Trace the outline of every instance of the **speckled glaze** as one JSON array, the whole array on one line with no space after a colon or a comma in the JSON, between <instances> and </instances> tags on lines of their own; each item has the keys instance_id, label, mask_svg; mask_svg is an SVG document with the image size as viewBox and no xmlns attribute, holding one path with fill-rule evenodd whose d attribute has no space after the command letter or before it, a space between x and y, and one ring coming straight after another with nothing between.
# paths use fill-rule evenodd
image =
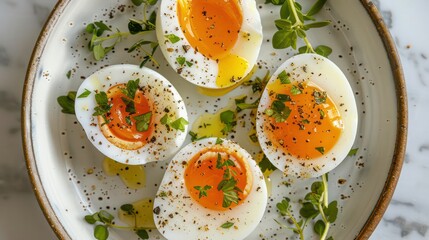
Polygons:
<instances>
[{"instance_id":1,"label":"speckled glaze","mask_svg":"<svg viewBox=\"0 0 429 240\"><path fill-rule=\"evenodd\" d=\"M117 187L120 182L104 177L100 166L100 157L86 143L73 141L81 138L82 133L72 116L63 116L53 100L60 94L77 87L82 78L103 65L125 61L138 64L140 55L129 59L119 49L102 63L94 63L82 44L85 40L80 31L85 23L101 18L106 19L104 15L108 10L90 14L87 10L77 11L79 1L59 1L55 7L37 42L28 70L24 90L22 114L22 124L25 155L29 173L37 198L48 221L60 239L85 239L92 235L91 228L81 219L84 215L99 209L111 209L126 201L138 198L137 194L151 194L166 163L153 164L154 174L152 181L146 185L152 190L134 192ZM361 148L358 156L348 159L330 174L330 186L332 199L340 199L341 208L338 219L339 224L334 226L331 232L336 239L367 239L380 221L392 197L401 169L405 153L407 125L407 109L404 79L395 46L380 15L372 2L364 0L350 4L337 0L330 3L320 17L332 19L334 23L327 32L316 31L317 37L316 44L328 44L334 47L334 54L330 57L347 75L355 92L361 120L355 146ZM275 172L272 176L273 187L271 201L260 227L249 239L267 238L275 239L274 234L290 234L273 223L273 219L279 218L273 206L289 192L296 192L291 198L299 198L312 180L302 181L287 189L279 183L283 181L282 175ZM202 110L215 111L228 105L229 100L249 90L242 87L222 98L211 98L195 94L195 88L176 79L173 83L184 96L192 122ZM264 75L267 70L273 71L292 52L267 50L260 55L258 75ZM242 129L228 137L234 138L254 155L260 150L244 139L248 129ZM270 21L263 21L266 39L270 38L274 29ZM264 19L274 19L267 10L268 6L258 1ZM112 236L117 238L130 239L133 235L115 231ZM74 69L72 81L64 83L65 74L70 68ZM93 184L102 189L88 195L88 188ZM97 177L84 174L89 167L95 169ZM174 74L165 69L169 66L161 66L160 71L166 71L168 77L174 78ZM130 198L114 199L121 193L130 194ZM112 1L107 6L113 9L120 3ZM68 59L61 64L54 64L58 58ZM80 5L90 10L94 3ZM119 22L125 18L117 11ZM107 195L102 195L104 187L109 190ZM347 184L342 183L341 179L347 179ZM271 43L265 43L268 50ZM362 44L364 38L368 44ZM87 158L96 158L89 162Z\"/></svg>"}]
</instances>

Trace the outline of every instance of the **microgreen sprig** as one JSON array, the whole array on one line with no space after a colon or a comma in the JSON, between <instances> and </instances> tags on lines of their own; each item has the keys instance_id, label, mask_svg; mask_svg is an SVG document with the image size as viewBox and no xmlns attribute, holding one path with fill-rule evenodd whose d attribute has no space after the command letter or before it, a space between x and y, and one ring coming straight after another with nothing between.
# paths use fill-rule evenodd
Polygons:
<instances>
[{"instance_id":1,"label":"microgreen sprig","mask_svg":"<svg viewBox=\"0 0 429 240\"><path fill-rule=\"evenodd\" d=\"M93 233L94 237L98 240L107 240L109 236L109 228L123 229L127 230L131 230L135 232L141 239L149 239L148 233L145 229L141 228L137 228L137 214L132 204L125 204L121 206L121 210L122 210L128 214L134 216L134 221L135 225L131 227L129 226L119 226L114 223L114 216L105 210L101 210L92 214L86 215L84 218L85 221L91 225L96 224Z\"/></svg>"},{"instance_id":2,"label":"microgreen sprig","mask_svg":"<svg viewBox=\"0 0 429 240\"><path fill-rule=\"evenodd\" d=\"M114 32L109 26L101 21L96 21L87 25L86 32L91 35L88 45L89 50L93 53L95 60L100 60L104 58L108 52L112 51L117 44L122 41L122 39L131 35L135 35L144 34L155 30L156 22L156 12L153 10L148 19L146 15L147 7L156 4L158 0L132 0L132 3L137 6L144 4L143 16L143 20L135 19L129 19L128 26L128 31L122 32L118 29ZM158 43L141 39L128 48L128 52L132 52L140 48L145 54L139 67L143 67L148 61L152 61L155 65L159 66L158 62L154 59L153 55L158 47ZM150 46L151 50L146 50L142 47L146 45Z\"/></svg>"},{"instance_id":3,"label":"microgreen sprig","mask_svg":"<svg viewBox=\"0 0 429 240\"><path fill-rule=\"evenodd\" d=\"M325 173L322 177L322 181L316 181L311 186L311 191L307 193L302 204L302 206L299 212L302 219L299 221L294 217L290 210L290 199L285 199L277 204L277 208L282 216L288 216L294 225L294 227L290 227L277 221L281 226L290 229L299 234L300 240L304 240L304 230L305 228L311 220L315 221L313 228L314 232L320 236L320 240L333 240L333 237L326 238L331 224L335 222L337 217L338 211L337 201L328 202L328 177ZM317 216L320 219L316 220Z\"/></svg>"},{"instance_id":4,"label":"microgreen sprig","mask_svg":"<svg viewBox=\"0 0 429 240\"><path fill-rule=\"evenodd\" d=\"M313 16L322 9L327 0L317 0L309 10L305 13L302 12L302 6L294 0L269 0L266 2L270 2L276 5L282 5L280 12L280 19L275 20L275 24L278 29L274 34L272 40L272 44L275 49L282 49L290 47L297 50L297 42L298 38L302 39L305 44L304 46L299 48L299 53L316 53L326 57L332 52L331 48L325 45L321 45L315 48L312 46L305 32L313 28L320 28L329 25L331 21L317 21ZM308 21L312 21L309 24Z\"/></svg>"}]
</instances>

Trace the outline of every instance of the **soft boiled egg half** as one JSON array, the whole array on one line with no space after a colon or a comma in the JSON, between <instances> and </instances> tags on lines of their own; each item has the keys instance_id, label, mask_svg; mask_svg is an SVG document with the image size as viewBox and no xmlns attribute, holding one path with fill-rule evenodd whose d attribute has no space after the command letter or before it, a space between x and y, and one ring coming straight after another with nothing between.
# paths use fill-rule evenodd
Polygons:
<instances>
[{"instance_id":1,"label":"soft boiled egg half","mask_svg":"<svg viewBox=\"0 0 429 240\"><path fill-rule=\"evenodd\" d=\"M284 62L273 75L269 81L263 93L258 107L256 127L260 144L265 154L272 163L286 175L298 178L318 177L339 165L349 152L354 142L357 130L358 116L354 95L347 79L343 73L333 62L326 58L315 54L301 54L293 57Z\"/></svg>"},{"instance_id":2,"label":"soft boiled egg half","mask_svg":"<svg viewBox=\"0 0 429 240\"><path fill-rule=\"evenodd\" d=\"M185 140L187 127L187 113L185 105L180 95L171 83L161 75L150 69L127 64L106 67L96 72L83 81L77 92L75 103L75 112L78 119L91 143L101 152L108 157L122 163L134 165L171 158L178 150Z\"/></svg>"},{"instance_id":3,"label":"soft boiled egg half","mask_svg":"<svg viewBox=\"0 0 429 240\"><path fill-rule=\"evenodd\" d=\"M156 23L156 31L160 48L168 62L181 76L190 82L202 87L219 89L229 87L237 83L251 71L257 60L262 41L262 29L260 17L256 7L255 0L163 0L160 5Z\"/></svg>"},{"instance_id":4,"label":"soft boiled egg half","mask_svg":"<svg viewBox=\"0 0 429 240\"><path fill-rule=\"evenodd\" d=\"M262 172L247 151L234 142L224 139L209 138L190 143L177 153L168 166L154 201L154 221L161 234L168 239L182 240L195 239L242 239L249 235L256 227L263 216L267 202L267 189Z\"/></svg>"}]
</instances>

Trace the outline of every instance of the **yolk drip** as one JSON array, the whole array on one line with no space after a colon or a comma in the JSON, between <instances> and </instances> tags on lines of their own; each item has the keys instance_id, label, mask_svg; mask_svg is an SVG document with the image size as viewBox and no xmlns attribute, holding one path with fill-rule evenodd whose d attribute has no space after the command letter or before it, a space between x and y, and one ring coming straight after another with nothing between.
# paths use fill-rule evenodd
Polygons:
<instances>
[{"instance_id":1,"label":"yolk drip","mask_svg":"<svg viewBox=\"0 0 429 240\"><path fill-rule=\"evenodd\" d=\"M99 116L99 123L103 133L109 141L121 148L133 149L132 145L141 147L146 143L152 134L154 127L152 123L152 115L148 130L144 131L138 131L136 125L136 121L133 117L139 116L146 113L151 112L151 104L148 99L144 96L143 92L139 90L135 93L135 98L133 99L135 108L135 113L131 114L126 111L126 104L123 99L128 99L126 95L121 91L126 88L125 84L120 84L110 88L106 93L111 107L110 112L107 114L108 124L102 124L105 123L103 118Z\"/></svg>"},{"instance_id":2,"label":"yolk drip","mask_svg":"<svg viewBox=\"0 0 429 240\"><path fill-rule=\"evenodd\" d=\"M273 93L271 96L273 102L276 98L277 94L284 94L290 96L290 101L286 101L285 104L291 111L289 116L285 122L276 122L274 118L269 118L269 125L265 128L269 133L269 139L271 139L273 144L282 149L287 153L301 159L313 159L332 149L338 140L343 128L342 119L336 106L332 100L326 94L324 102L317 102L318 93L324 93L321 89L312 83L290 84L282 84L278 81L275 82L267 87ZM297 94L292 88L299 89L301 93Z\"/></svg>"},{"instance_id":3,"label":"yolk drip","mask_svg":"<svg viewBox=\"0 0 429 240\"><path fill-rule=\"evenodd\" d=\"M194 48L207 57L213 59L218 59L228 54L230 49L234 46L237 41L243 18L240 6L237 0L178 0L178 7L177 12L180 25L184 33L186 38Z\"/></svg>"},{"instance_id":4,"label":"yolk drip","mask_svg":"<svg viewBox=\"0 0 429 240\"><path fill-rule=\"evenodd\" d=\"M218 66L219 70L218 71L218 75L216 81L217 86L223 87L225 86L229 86L234 84L242 79L241 76L244 76L245 72L248 67L249 64L247 60L239 56L231 54L220 60Z\"/></svg>"},{"instance_id":5,"label":"yolk drip","mask_svg":"<svg viewBox=\"0 0 429 240\"><path fill-rule=\"evenodd\" d=\"M226 149L218 148L220 149L215 148L211 149L206 149L194 156L189 162L185 172L185 183L188 191L193 199L206 208L219 211L223 211L234 207L242 203L249 193L252 183L251 174L246 167L245 160L235 152L226 152ZM224 197L224 193L222 190L218 190L218 185L224 178L226 166L221 169L217 168L218 153L222 155L222 161L229 159L234 162L234 166L229 166L230 171L236 173L232 175L237 181L236 187L242 190L238 192L238 197L239 199L238 204L232 203L229 207L225 208L222 205ZM205 192L207 192L207 196L199 197L200 191L196 190L194 186L201 186L199 187L210 186L211 188Z\"/></svg>"}]
</instances>

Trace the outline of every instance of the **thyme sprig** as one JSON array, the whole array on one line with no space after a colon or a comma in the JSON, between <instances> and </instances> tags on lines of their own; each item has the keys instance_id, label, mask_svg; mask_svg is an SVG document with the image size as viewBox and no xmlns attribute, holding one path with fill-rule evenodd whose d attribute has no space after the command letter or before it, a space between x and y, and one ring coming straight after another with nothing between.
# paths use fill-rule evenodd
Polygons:
<instances>
[{"instance_id":1,"label":"thyme sprig","mask_svg":"<svg viewBox=\"0 0 429 240\"><path fill-rule=\"evenodd\" d=\"M313 228L314 232L320 236L320 240L333 240L333 237L327 237L331 224L335 222L337 217L338 211L337 201L328 202L328 177L325 173L322 177L322 181L316 181L311 186L311 191L307 193L302 204L302 206L299 212L301 219L299 222L292 214L290 208L290 200L286 198L277 204L277 208L282 216L286 216L291 220L293 227L283 224L276 220L281 226L291 230L298 234L300 240L304 240L304 230L310 221L314 220ZM315 219L319 217L319 219Z\"/></svg>"},{"instance_id":2,"label":"thyme sprig","mask_svg":"<svg viewBox=\"0 0 429 240\"><path fill-rule=\"evenodd\" d=\"M323 21L317 21L314 17L323 7L328 0L317 0L307 12L303 13L301 5L294 0L269 0L266 2L278 5L282 5L280 11L280 19L275 19L275 24L278 29L274 34L272 40L272 44L275 49L284 49L290 47L297 50L297 39L302 39L305 45L299 48L299 53L316 53L326 57L333 51L330 47L323 45L317 46L315 49L311 44L305 32L313 28L319 28L327 26L331 23L329 20Z\"/></svg>"}]
</instances>

